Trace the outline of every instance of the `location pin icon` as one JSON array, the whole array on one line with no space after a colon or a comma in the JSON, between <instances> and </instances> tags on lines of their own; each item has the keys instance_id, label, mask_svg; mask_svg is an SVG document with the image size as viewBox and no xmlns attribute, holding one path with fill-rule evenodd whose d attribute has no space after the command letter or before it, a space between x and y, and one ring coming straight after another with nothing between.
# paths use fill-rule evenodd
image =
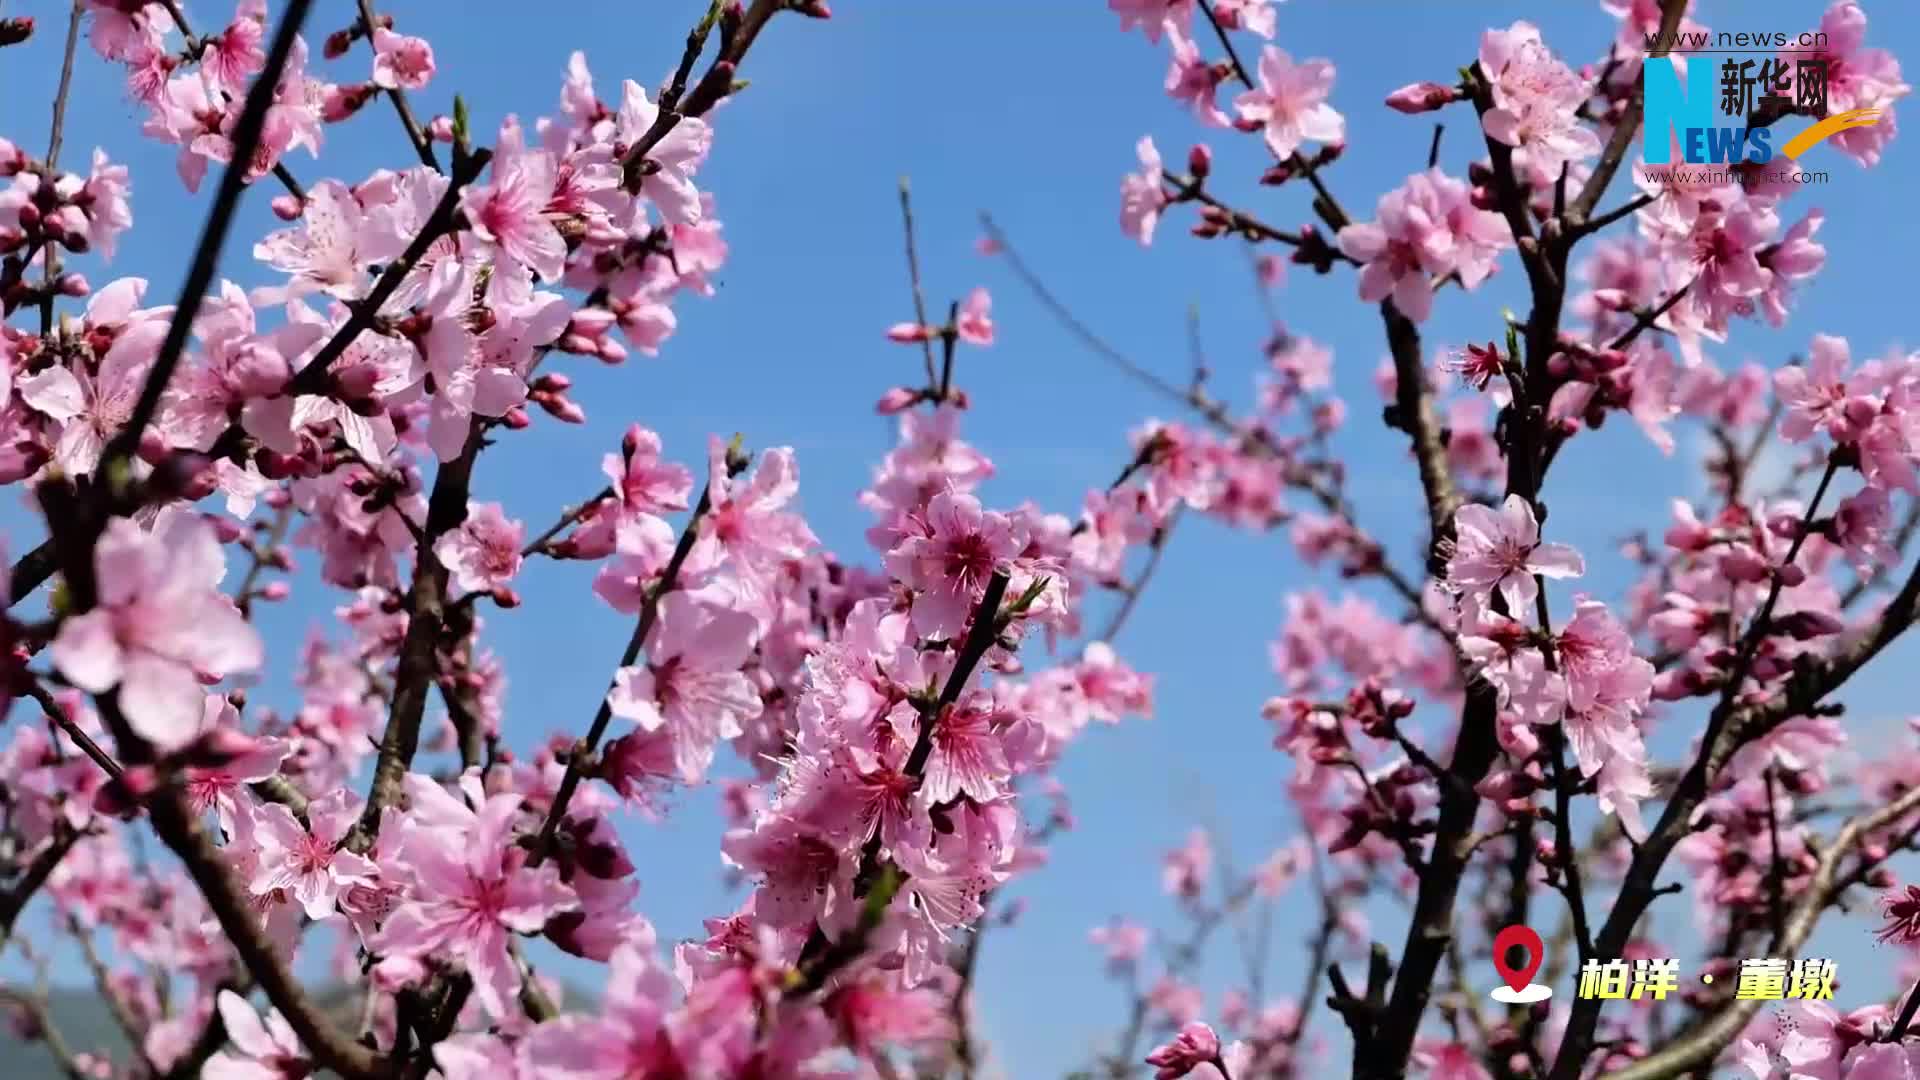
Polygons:
<instances>
[{"instance_id":1,"label":"location pin icon","mask_svg":"<svg viewBox=\"0 0 1920 1080\"><path fill-rule=\"evenodd\" d=\"M1544 945L1539 935L1527 926L1515 924L1500 930L1493 942L1493 957L1495 965L1505 983L1517 994L1527 987L1543 961ZM1508 961L1514 947L1524 948L1527 955L1523 965L1515 966Z\"/></svg>"}]
</instances>

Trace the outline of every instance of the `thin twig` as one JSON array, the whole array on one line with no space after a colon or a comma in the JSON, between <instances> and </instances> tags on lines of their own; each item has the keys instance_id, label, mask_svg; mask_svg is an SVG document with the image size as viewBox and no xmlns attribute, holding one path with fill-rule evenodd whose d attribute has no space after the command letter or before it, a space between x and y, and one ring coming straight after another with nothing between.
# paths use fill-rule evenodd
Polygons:
<instances>
[{"instance_id":1,"label":"thin twig","mask_svg":"<svg viewBox=\"0 0 1920 1080\"><path fill-rule=\"evenodd\" d=\"M588 731L573 747L564 773L528 861L530 866L537 866L552 853L560 823L564 820L567 806L585 775L612 718L612 707L607 695L603 695ZM660 578L648 591L632 633L616 669L631 667L636 663L657 620L661 601L677 587L678 577L697 539L702 520L711 508L712 489L708 487L701 495Z\"/></svg>"},{"instance_id":2,"label":"thin twig","mask_svg":"<svg viewBox=\"0 0 1920 1080\"><path fill-rule=\"evenodd\" d=\"M898 187L900 208L902 214L906 256L917 324L923 328L928 324L920 267L917 254L916 233L911 203L909 179L902 175ZM923 335L922 342L928 389L933 388L936 380L935 363L931 338Z\"/></svg>"}]
</instances>

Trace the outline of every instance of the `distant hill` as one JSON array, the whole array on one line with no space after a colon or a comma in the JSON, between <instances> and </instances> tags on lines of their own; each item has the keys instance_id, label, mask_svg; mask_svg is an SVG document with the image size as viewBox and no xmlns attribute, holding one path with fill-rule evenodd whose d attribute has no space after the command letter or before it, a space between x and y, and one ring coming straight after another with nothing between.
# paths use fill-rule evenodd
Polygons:
<instances>
[{"instance_id":1,"label":"distant hill","mask_svg":"<svg viewBox=\"0 0 1920 1080\"><path fill-rule=\"evenodd\" d=\"M131 1049L105 1002L92 988L55 988L49 992L49 1010L55 1024L75 1053L109 1053L118 1064L126 1061ZM0 1027L0 1077L4 1080L64 1080L44 1045L39 1043L24 1045L9 1032ZM591 1006L598 996L569 984L561 997L569 1006L564 1012ZM343 998L334 1008L343 1014L343 1022L357 1023L359 1018L354 1003ZM322 1000L342 996L337 992L321 994Z\"/></svg>"}]
</instances>

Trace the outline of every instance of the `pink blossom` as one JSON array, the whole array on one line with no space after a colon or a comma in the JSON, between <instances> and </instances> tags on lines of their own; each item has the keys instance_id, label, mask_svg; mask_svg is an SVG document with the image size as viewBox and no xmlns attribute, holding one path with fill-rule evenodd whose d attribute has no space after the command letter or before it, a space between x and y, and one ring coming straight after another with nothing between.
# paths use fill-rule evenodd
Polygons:
<instances>
[{"instance_id":1,"label":"pink blossom","mask_svg":"<svg viewBox=\"0 0 1920 1080\"><path fill-rule=\"evenodd\" d=\"M1243 93L1234 101L1242 122L1264 130L1267 143L1275 157L1288 158L1305 142L1340 143L1345 139L1345 118L1325 102L1334 80L1334 66L1326 60L1312 59L1295 66L1288 54L1274 46L1264 47L1258 67L1259 86Z\"/></svg>"},{"instance_id":2,"label":"pink blossom","mask_svg":"<svg viewBox=\"0 0 1920 1080\"><path fill-rule=\"evenodd\" d=\"M911 609L915 631L930 636L958 638L991 576L1002 569L1026 544L1025 530L1004 514L983 510L977 498L949 491L935 495L928 505L922 529L886 554L887 568L915 591Z\"/></svg>"},{"instance_id":3,"label":"pink blossom","mask_svg":"<svg viewBox=\"0 0 1920 1080\"><path fill-rule=\"evenodd\" d=\"M1168 34L1172 57L1165 81L1165 88L1170 97L1190 108L1197 120L1210 127L1226 127L1229 120L1217 105L1216 96L1221 77L1214 65L1206 59L1195 42L1177 27L1169 24Z\"/></svg>"},{"instance_id":4,"label":"pink blossom","mask_svg":"<svg viewBox=\"0 0 1920 1080\"><path fill-rule=\"evenodd\" d=\"M458 528L443 535L434 545L435 554L450 571L454 586L462 592L487 592L507 586L517 574L522 562L520 550L526 528L519 522L506 518L499 502L469 503L467 516Z\"/></svg>"},{"instance_id":5,"label":"pink blossom","mask_svg":"<svg viewBox=\"0 0 1920 1080\"><path fill-rule=\"evenodd\" d=\"M614 715L634 721L643 732L668 731L672 737L675 757L683 781L697 783L711 762L715 743L742 735L742 723L760 715L762 700L740 669L755 645L757 625L752 616L696 600L678 591L661 600L660 613L643 665L618 669L607 702Z\"/></svg>"},{"instance_id":6,"label":"pink blossom","mask_svg":"<svg viewBox=\"0 0 1920 1080\"><path fill-rule=\"evenodd\" d=\"M1475 503L1462 506L1455 514L1456 537L1447 562L1447 579L1454 587L1481 598L1496 590L1504 597L1510 611L1517 614L1531 612L1536 590L1534 575L1557 578L1576 577L1584 573L1584 560L1567 545L1541 542L1533 509L1525 498L1511 494L1498 511Z\"/></svg>"},{"instance_id":7,"label":"pink blossom","mask_svg":"<svg viewBox=\"0 0 1920 1080\"><path fill-rule=\"evenodd\" d=\"M1343 253L1363 264L1359 284L1360 298L1371 302L1391 298L1402 314L1415 321L1423 321L1431 311L1434 276L1458 269L1463 284L1472 287L1488 276L1497 251L1511 243L1511 236L1497 215L1473 207L1467 186L1433 169L1410 177L1404 186L1380 198L1375 222L1350 225L1339 230L1338 243Z\"/></svg>"},{"instance_id":8,"label":"pink blossom","mask_svg":"<svg viewBox=\"0 0 1920 1080\"><path fill-rule=\"evenodd\" d=\"M1773 379L1777 393L1788 411L1781 424L1781 436L1793 442L1804 441L1822 429L1837 442L1856 442L1878 414L1878 401L1855 390L1846 377L1851 355L1846 338L1815 334L1809 350L1811 360L1807 366L1789 365L1776 370Z\"/></svg>"},{"instance_id":9,"label":"pink blossom","mask_svg":"<svg viewBox=\"0 0 1920 1080\"><path fill-rule=\"evenodd\" d=\"M54 460L70 474L89 474L95 469L106 444L129 420L159 346L166 333L166 323L156 320L133 323L115 339L99 362L97 373L91 375L83 368L56 364L19 382L20 396L25 403L56 422L60 433L54 448Z\"/></svg>"},{"instance_id":10,"label":"pink blossom","mask_svg":"<svg viewBox=\"0 0 1920 1080\"><path fill-rule=\"evenodd\" d=\"M68 679L91 694L119 688L118 700L134 730L166 752L184 747L201 728L203 706L200 676L215 678L259 667L263 651L259 636L217 587L225 573L225 557L210 527L194 513L181 511L164 515L151 532L124 518L111 519L94 553L100 604L92 611L65 619L52 645L53 660Z\"/></svg>"},{"instance_id":11,"label":"pink blossom","mask_svg":"<svg viewBox=\"0 0 1920 1080\"><path fill-rule=\"evenodd\" d=\"M543 150L525 148L517 122L510 120L502 126L488 184L471 186L461 194L461 206L477 238L494 249L513 266L525 268L546 282L560 278L566 254L566 245L558 230L545 211L553 194L556 168L551 154Z\"/></svg>"},{"instance_id":12,"label":"pink blossom","mask_svg":"<svg viewBox=\"0 0 1920 1080\"><path fill-rule=\"evenodd\" d=\"M217 996L217 1007L233 1052L222 1049L206 1061L205 1074L210 1080L282 1080L286 1077L306 1074L313 1066L291 1027L278 1010L269 1010L265 1020L242 998L229 990L221 989Z\"/></svg>"},{"instance_id":13,"label":"pink blossom","mask_svg":"<svg viewBox=\"0 0 1920 1080\"><path fill-rule=\"evenodd\" d=\"M664 220L673 224L696 224L702 221L705 208L692 179L711 149L713 132L706 122L696 117L683 117L668 134L659 140L648 152L647 160L656 170L642 174L641 191L657 209ZM623 99L617 118L618 145L631 145L652 127L658 115L658 105L648 99L646 91L631 79L623 83Z\"/></svg>"},{"instance_id":14,"label":"pink blossom","mask_svg":"<svg viewBox=\"0 0 1920 1080\"><path fill-rule=\"evenodd\" d=\"M397 852L418 888L390 915L369 944L374 951L403 959L430 955L458 960L473 978L475 995L489 1017L504 1018L516 1007L513 998L522 980L519 967L508 954L509 933L538 933L551 917L578 905L553 864L527 866L527 851L513 840L513 828L523 800L516 794L487 797L477 813L444 795L432 804L446 807L438 820L424 821L403 840ZM422 799L441 789L417 778L409 782L417 814L434 812Z\"/></svg>"},{"instance_id":15,"label":"pink blossom","mask_svg":"<svg viewBox=\"0 0 1920 1080\"><path fill-rule=\"evenodd\" d=\"M1590 95L1589 85L1549 51L1533 24L1520 20L1506 30L1489 30L1483 33L1477 65L1491 86L1494 107L1486 112L1482 121L1489 136L1509 146L1527 149L1529 163L1556 175L1561 164L1592 156L1600 151L1600 137L1577 119L1576 111Z\"/></svg>"},{"instance_id":16,"label":"pink blossom","mask_svg":"<svg viewBox=\"0 0 1920 1080\"><path fill-rule=\"evenodd\" d=\"M1195 900L1203 893L1213 862L1212 848L1206 830L1197 828L1191 831L1185 844L1163 858L1162 886L1167 893L1188 900Z\"/></svg>"},{"instance_id":17,"label":"pink blossom","mask_svg":"<svg viewBox=\"0 0 1920 1080\"><path fill-rule=\"evenodd\" d=\"M1194 1021L1183 1026L1170 1041L1158 1047L1147 1056L1145 1063L1156 1067L1155 1080L1176 1080L1187 1075L1199 1066L1218 1062L1221 1055L1221 1045L1218 1037L1210 1026L1202 1022Z\"/></svg>"},{"instance_id":18,"label":"pink blossom","mask_svg":"<svg viewBox=\"0 0 1920 1080\"><path fill-rule=\"evenodd\" d=\"M374 30L373 43L376 55L372 79L375 85L389 89L423 89L428 83L436 69L431 45L424 38L400 35L385 27Z\"/></svg>"},{"instance_id":19,"label":"pink blossom","mask_svg":"<svg viewBox=\"0 0 1920 1080\"><path fill-rule=\"evenodd\" d=\"M1160 213L1166 204L1166 197L1162 188L1162 162L1151 137L1143 137L1137 145L1137 153L1142 166L1142 172L1123 176L1121 188L1122 197L1120 219L1123 232L1139 241L1142 246L1150 246Z\"/></svg>"},{"instance_id":20,"label":"pink blossom","mask_svg":"<svg viewBox=\"0 0 1920 1080\"><path fill-rule=\"evenodd\" d=\"M994 325L991 318L991 297L985 287L973 289L959 311L956 321L956 328L959 339L969 344L982 347L992 345L994 341Z\"/></svg>"},{"instance_id":21,"label":"pink blossom","mask_svg":"<svg viewBox=\"0 0 1920 1080\"><path fill-rule=\"evenodd\" d=\"M275 892L288 894L302 906L309 919L330 918L341 895L356 885L372 887L379 871L372 861L338 846L359 817L362 799L347 789L339 789L309 803L307 814L309 825L303 827L286 807L276 803L262 803L253 810L255 835L263 847L250 887L255 894Z\"/></svg>"},{"instance_id":22,"label":"pink blossom","mask_svg":"<svg viewBox=\"0 0 1920 1080\"><path fill-rule=\"evenodd\" d=\"M1116 917L1108 925L1096 927L1089 932L1089 941L1105 950L1107 965L1110 971L1126 971L1144 954L1150 933L1147 928L1130 920Z\"/></svg>"},{"instance_id":23,"label":"pink blossom","mask_svg":"<svg viewBox=\"0 0 1920 1080\"><path fill-rule=\"evenodd\" d=\"M1245 29L1271 41L1274 36L1277 25L1276 13L1270 0L1212 0L1212 9L1222 26L1231 29Z\"/></svg>"},{"instance_id":24,"label":"pink blossom","mask_svg":"<svg viewBox=\"0 0 1920 1080\"><path fill-rule=\"evenodd\" d=\"M254 246L253 256L294 277L285 290L271 291L262 302L323 290L343 300L360 294L370 254L361 251L363 233L369 227L361 204L347 187L332 179L321 179L311 186L301 206L301 219L295 227L271 233Z\"/></svg>"},{"instance_id":25,"label":"pink blossom","mask_svg":"<svg viewBox=\"0 0 1920 1080\"><path fill-rule=\"evenodd\" d=\"M1120 16L1120 29L1124 32L1140 26L1150 42L1157 44L1165 28L1170 25L1185 31L1191 24L1194 0L1107 0L1108 9Z\"/></svg>"}]
</instances>

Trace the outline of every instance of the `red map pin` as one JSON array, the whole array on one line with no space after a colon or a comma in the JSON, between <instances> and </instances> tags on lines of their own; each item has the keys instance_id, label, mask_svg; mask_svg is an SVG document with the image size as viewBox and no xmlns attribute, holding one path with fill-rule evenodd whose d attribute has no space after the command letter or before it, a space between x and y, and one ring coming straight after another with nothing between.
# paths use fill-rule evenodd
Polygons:
<instances>
[{"instance_id":1,"label":"red map pin","mask_svg":"<svg viewBox=\"0 0 1920 1080\"><path fill-rule=\"evenodd\" d=\"M1545 953L1542 938L1528 926L1516 924L1502 929L1493 940L1493 961L1506 984L1517 994L1526 988L1541 965ZM1527 955L1525 963L1518 967L1510 965L1508 958L1515 946L1525 948Z\"/></svg>"}]
</instances>

